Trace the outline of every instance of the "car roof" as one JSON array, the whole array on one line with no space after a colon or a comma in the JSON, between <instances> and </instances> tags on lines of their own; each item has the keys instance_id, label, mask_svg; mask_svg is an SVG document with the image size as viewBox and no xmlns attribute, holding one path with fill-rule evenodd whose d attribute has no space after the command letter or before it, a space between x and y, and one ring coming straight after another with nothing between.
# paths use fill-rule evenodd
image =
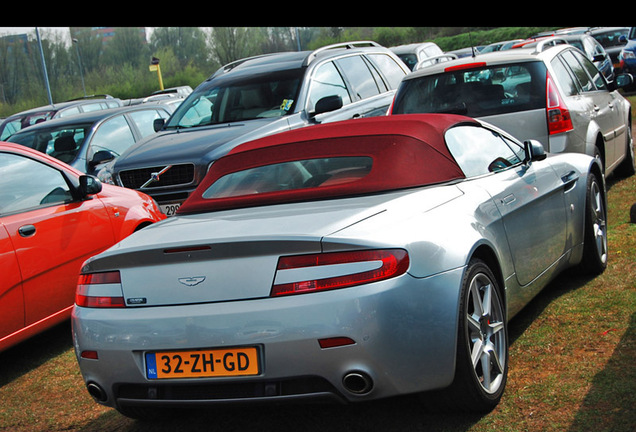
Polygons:
<instances>
[{"instance_id":1,"label":"car roof","mask_svg":"<svg viewBox=\"0 0 636 432\"><path fill-rule=\"evenodd\" d=\"M94 103L102 101L112 101L116 100L115 98L108 96L107 97L93 98L84 98L72 100L50 104L33 108L19 112L7 117L5 120L8 120L26 115L43 111L58 111L65 108L72 106L88 104Z\"/></svg>"},{"instance_id":2,"label":"car roof","mask_svg":"<svg viewBox=\"0 0 636 432\"><path fill-rule=\"evenodd\" d=\"M407 75L404 80L441 73L454 68L468 67L472 63L477 67L483 65L491 65L515 63L527 61L536 61L541 59L543 53L549 52L554 53L568 47L573 47L570 45L563 44L561 45L553 46L541 51L537 51L537 47L524 48L516 48L503 51L497 51L460 58L442 63L429 66L415 71Z\"/></svg>"},{"instance_id":3,"label":"car roof","mask_svg":"<svg viewBox=\"0 0 636 432\"><path fill-rule=\"evenodd\" d=\"M312 51L302 51L270 53L238 60L225 65L218 69L209 79L230 73L239 73L246 69L250 74L262 71L270 71L290 69L297 69L305 67L315 60L325 58L339 56L346 52L363 52L376 51L391 52L390 50L372 41L356 41L335 44L324 46Z\"/></svg>"},{"instance_id":4,"label":"car roof","mask_svg":"<svg viewBox=\"0 0 636 432\"><path fill-rule=\"evenodd\" d=\"M226 155L215 162L202 182L179 209L179 214L193 213L321 199L337 198L416 187L466 178L446 146L443 136L446 130L459 124L479 124L476 120L461 116L442 114L406 114L398 116L375 117L323 124L280 133L239 145ZM323 187L313 187L209 199L203 197L206 190L219 179L231 173L257 167L309 159L347 157L369 157L373 159L373 167L367 175L355 181Z\"/></svg>"},{"instance_id":5,"label":"car roof","mask_svg":"<svg viewBox=\"0 0 636 432\"><path fill-rule=\"evenodd\" d=\"M49 129L61 126L69 125L94 123L106 118L125 112L153 109L163 109L169 116L169 112L163 105L145 104L138 104L140 105L116 107L76 114L71 116L53 119L32 125L17 132L10 138L42 129Z\"/></svg>"}]
</instances>

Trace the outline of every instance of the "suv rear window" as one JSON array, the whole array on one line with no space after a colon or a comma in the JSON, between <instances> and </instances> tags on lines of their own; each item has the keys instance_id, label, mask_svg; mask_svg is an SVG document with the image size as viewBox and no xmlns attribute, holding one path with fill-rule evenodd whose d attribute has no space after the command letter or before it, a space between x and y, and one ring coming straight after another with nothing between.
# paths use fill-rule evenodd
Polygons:
<instances>
[{"instance_id":1,"label":"suv rear window","mask_svg":"<svg viewBox=\"0 0 636 432\"><path fill-rule=\"evenodd\" d=\"M465 115L472 117L481 117L542 108L545 106L546 67L542 62L537 61L448 71L440 74L418 77L404 81L397 97L392 114L425 113L451 113Z\"/></svg>"}]
</instances>

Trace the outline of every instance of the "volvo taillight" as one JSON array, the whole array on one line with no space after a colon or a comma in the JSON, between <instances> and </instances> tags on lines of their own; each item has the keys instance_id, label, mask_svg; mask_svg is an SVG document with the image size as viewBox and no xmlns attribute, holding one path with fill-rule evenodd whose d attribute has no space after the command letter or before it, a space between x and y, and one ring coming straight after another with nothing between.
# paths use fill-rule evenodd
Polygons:
<instances>
[{"instance_id":1,"label":"volvo taillight","mask_svg":"<svg viewBox=\"0 0 636 432\"><path fill-rule=\"evenodd\" d=\"M75 302L78 306L96 308L114 308L125 307L121 284L121 280L119 271L80 274L75 298Z\"/></svg>"},{"instance_id":2,"label":"volvo taillight","mask_svg":"<svg viewBox=\"0 0 636 432\"><path fill-rule=\"evenodd\" d=\"M388 249L384 250L370 250L339 252L304 255L280 257L275 277L270 296L276 296L305 293L349 287L383 280L395 277L405 273L409 266L409 257L407 251L400 249Z\"/></svg>"},{"instance_id":3,"label":"volvo taillight","mask_svg":"<svg viewBox=\"0 0 636 432\"><path fill-rule=\"evenodd\" d=\"M573 129L571 118L569 111L564 104L553 81L548 74L546 85L546 111L548 126L548 130L550 135L566 132Z\"/></svg>"}]
</instances>

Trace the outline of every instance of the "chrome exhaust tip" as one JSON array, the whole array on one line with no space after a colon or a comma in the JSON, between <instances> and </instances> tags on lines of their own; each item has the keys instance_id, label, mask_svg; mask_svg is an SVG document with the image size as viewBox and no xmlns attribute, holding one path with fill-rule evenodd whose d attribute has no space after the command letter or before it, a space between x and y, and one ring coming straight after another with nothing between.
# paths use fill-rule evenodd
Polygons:
<instances>
[{"instance_id":1,"label":"chrome exhaust tip","mask_svg":"<svg viewBox=\"0 0 636 432\"><path fill-rule=\"evenodd\" d=\"M363 372L357 371L353 371L344 375L342 382L345 389L350 392L357 395L361 395L369 393L373 388L373 381L369 375Z\"/></svg>"},{"instance_id":2,"label":"chrome exhaust tip","mask_svg":"<svg viewBox=\"0 0 636 432\"><path fill-rule=\"evenodd\" d=\"M89 393L96 401L101 402L105 402L107 399L107 395L105 391L98 385L94 383L88 383L87 385L87 389Z\"/></svg>"}]
</instances>

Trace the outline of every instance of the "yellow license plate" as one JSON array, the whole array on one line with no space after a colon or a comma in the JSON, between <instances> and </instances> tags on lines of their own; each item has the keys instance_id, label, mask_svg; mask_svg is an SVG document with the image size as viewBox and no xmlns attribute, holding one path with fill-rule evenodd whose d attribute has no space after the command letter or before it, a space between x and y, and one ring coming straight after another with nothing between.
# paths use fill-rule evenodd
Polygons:
<instances>
[{"instance_id":1,"label":"yellow license plate","mask_svg":"<svg viewBox=\"0 0 636 432\"><path fill-rule=\"evenodd\" d=\"M149 379L187 378L208 377L239 376L256 375L260 373L258 351L256 347L244 347L240 348L200 350L190 351L173 351L146 353L146 372Z\"/></svg>"}]
</instances>

